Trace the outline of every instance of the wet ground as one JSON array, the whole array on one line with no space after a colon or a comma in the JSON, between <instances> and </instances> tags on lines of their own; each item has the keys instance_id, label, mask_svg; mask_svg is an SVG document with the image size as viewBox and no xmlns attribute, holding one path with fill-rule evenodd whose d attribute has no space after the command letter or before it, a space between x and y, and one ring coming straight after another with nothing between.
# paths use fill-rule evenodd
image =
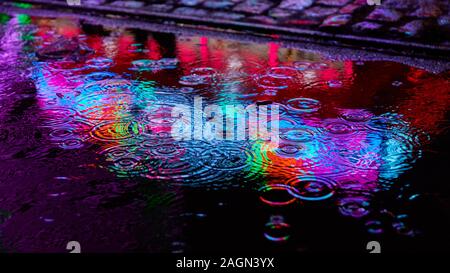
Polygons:
<instances>
[{"instance_id":1,"label":"wet ground","mask_svg":"<svg viewBox=\"0 0 450 273\"><path fill-rule=\"evenodd\" d=\"M380 241L384 251L419 251L444 250L449 241L450 189L447 182L448 146L449 73L434 74L418 68L387 61L336 61L317 53L285 48L275 43L257 44L200 36L188 36L86 25L72 19L53 19L18 15L0 15L0 240L4 252L67 252L66 245L69 241L79 241L83 252L166 252L177 253L206 251L235 253L245 251L267 252L364 251L368 241ZM279 145L262 140L176 140L172 134L172 127L184 117L170 115L177 105L192 106L199 97L205 105L255 105L279 108ZM251 123L246 130L257 126Z\"/></svg>"},{"instance_id":2,"label":"wet ground","mask_svg":"<svg viewBox=\"0 0 450 273\"><path fill-rule=\"evenodd\" d=\"M80 14L86 13L109 14L138 18L142 21L153 21L158 18L162 19L166 22L181 22L185 24L206 25L210 27L221 26L222 30L234 29L239 30L244 29L263 33L290 34L294 36L306 36L321 37L321 42L329 41L357 44L364 42L365 46L371 45L376 48L383 47L389 49L395 48L405 51L412 49L423 50L446 58L449 50L450 32L450 6L448 1L440 0L386 0L382 1L362 0L136 0L22 0L33 5L21 5L21 7L34 9L41 6L52 9L63 10ZM5 6L17 6L16 1L6 0Z\"/></svg>"}]
</instances>

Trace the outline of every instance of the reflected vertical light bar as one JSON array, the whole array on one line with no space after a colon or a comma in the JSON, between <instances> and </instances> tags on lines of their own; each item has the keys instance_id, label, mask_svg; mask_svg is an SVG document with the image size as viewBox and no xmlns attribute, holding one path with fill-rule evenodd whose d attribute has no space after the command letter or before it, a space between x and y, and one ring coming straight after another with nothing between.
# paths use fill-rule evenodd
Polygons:
<instances>
[{"instance_id":1,"label":"reflected vertical light bar","mask_svg":"<svg viewBox=\"0 0 450 273\"><path fill-rule=\"evenodd\" d=\"M103 56L105 55L105 51L103 45L103 41L101 37L96 35L95 36L89 35L86 39L86 44L87 42L88 46L94 50L96 56Z\"/></svg>"},{"instance_id":2,"label":"reflected vertical light bar","mask_svg":"<svg viewBox=\"0 0 450 273\"><path fill-rule=\"evenodd\" d=\"M278 65L278 53L279 45L275 43L271 42L269 44L268 42L269 48L269 53L268 51L269 59L269 64L272 68L273 67Z\"/></svg>"},{"instance_id":3,"label":"reflected vertical light bar","mask_svg":"<svg viewBox=\"0 0 450 273\"><path fill-rule=\"evenodd\" d=\"M353 82L353 72L354 74L353 67L353 61L345 61L344 64L344 79L345 79L350 82L350 81Z\"/></svg>"},{"instance_id":4,"label":"reflected vertical light bar","mask_svg":"<svg viewBox=\"0 0 450 273\"><path fill-rule=\"evenodd\" d=\"M199 42L200 46L199 51L200 49L200 57L203 64L204 64L208 63L209 59L208 44L208 38L206 37L200 37Z\"/></svg>"},{"instance_id":5,"label":"reflected vertical light bar","mask_svg":"<svg viewBox=\"0 0 450 273\"><path fill-rule=\"evenodd\" d=\"M177 42L176 47L177 53L177 57L180 61L179 66L181 68L187 73L190 73L191 65L195 63L197 63L198 59L196 48L194 46L192 41L188 41L190 42Z\"/></svg>"},{"instance_id":6,"label":"reflected vertical light bar","mask_svg":"<svg viewBox=\"0 0 450 273\"><path fill-rule=\"evenodd\" d=\"M149 36L147 42L148 55L149 59L153 60L157 60L161 59L162 56L160 47L153 37Z\"/></svg>"}]
</instances>

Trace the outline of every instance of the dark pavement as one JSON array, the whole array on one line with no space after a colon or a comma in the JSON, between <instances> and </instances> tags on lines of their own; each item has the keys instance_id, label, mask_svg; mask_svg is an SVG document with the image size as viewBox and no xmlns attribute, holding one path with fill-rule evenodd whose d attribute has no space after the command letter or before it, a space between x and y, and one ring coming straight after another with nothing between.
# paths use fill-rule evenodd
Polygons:
<instances>
[{"instance_id":1,"label":"dark pavement","mask_svg":"<svg viewBox=\"0 0 450 273\"><path fill-rule=\"evenodd\" d=\"M450 1L442 0L381 0L381 4L377 5L376 0L229 0L143 0L138 1L96 0L25 0L21 2L44 4L60 8L68 8L81 11L86 9L104 12L123 13L148 19L156 17L174 20L186 20L191 24L197 22L201 24L212 24L216 26L263 31L270 34L287 33L300 36L313 36L328 40L342 40L387 47L394 46L399 46L432 50L450 51Z\"/></svg>"}]
</instances>

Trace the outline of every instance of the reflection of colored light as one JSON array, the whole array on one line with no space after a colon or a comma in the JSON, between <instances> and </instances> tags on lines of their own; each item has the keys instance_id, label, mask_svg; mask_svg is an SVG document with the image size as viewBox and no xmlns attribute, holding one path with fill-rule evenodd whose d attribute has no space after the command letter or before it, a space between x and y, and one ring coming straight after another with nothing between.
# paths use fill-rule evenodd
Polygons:
<instances>
[{"instance_id":1,"label":"reflection of colored light","mask_svg":"<svg viewBox=\"0 0 450 273\"><path fill-rule=\"evenodd\" d=\"M197 55L195 51L195 47L191 44L187 43L177 43L178 58L180 61L180 66L184 69L185 69L187 73L189 73L191 68L191 64L197 62Z\"/></svg>"},{"instance_id":2,"label":"reflection of colored light","mask_svg":"<svg viewBox=\"0 0 450 273\"><path fill-rule=\"evenodd\" d=\"M276 147L264 141L256 141L252 148L255 155L250 172L262 175L272 175L286 181L300 173L305 173L319 177L321 173L332 173L336 165L345 165L353 172L336 175L337 182L352 180L362 184L378 180L380 169L390 170L391 178L398 176L402 170L391 170L397 161L404 160L403 155L392 153L401 144L390 136L376 133L367 133L363 130L357 134L350 134L333 138L325 145L333 151L340 149L348 152L342 159L330 158L326 151L322 151L320 144L316 139L299 144L303 150L297 155L280 155ZM114 99L114 93L121 94L121 90L116 90L94 97L85 104L63 99L56 99L58 104L74 108L83 114L96 107L102 108L86 117L93 123L105 117L115 120L132 117L131 109L136 106L144 112L156 110L145 106L148 100L153 100L152 94L157 90L154 79L146 81L137 81L139 85L126 93L118 99ZM192 69L192 64L200 60L206 62L219 71L229 70L239 72L255 59L259 60L266 57L267 50L244 50L240 52L235 48L227 63L222 60L228 55L227 49L231 42L220 42L202 36L199 40L200 48L196 45L196 41L177 43L180 66L188 68L188 74ZM284 97L298 97L299 88L318 81L323 83L329 80L353 78L353 62L333 62L316 70L304 71L300 74L301 84L286 89L273 99L280 100ZM53 71L47 71L42 74L36 73L36 77L46 81L39 81L39 94L48 99L55 99L55 92L64 93L60 88L73 89L79 85L70 81L64 74ZM134 43L134 36L128 33L123 33L118 40L110 38L112 50L118 48L115 61L120 65L113 70L122 73L129 68L129 61L141 56L129 51ZM412 102L417 103L424 94L423 93L411 100L406 100L399 104L403 106L400 111L410 116L412 120L432 126L433 122L442 118L446 104L442 102L439 104L439 113L421 120L413 115L416 111L407 111L403 109L418 109ZM325 120L326 116L334 116L336 109L322 109L319 118L309 119L306 115L296 121L314 127L322 135L323 131L316 119ZM343 95L330 98L326 96L319 98L323 105L344 105L352 101L351 94L342 90ZM277 66L284 59L277 43L268 43L269 66ZM155 39L149 38L147 42L148 54L149 59L159 59L161 55L161 47ZM89 35L86 40L90 46L96 49L98 55L104 54L101 50L101 37ZM166 124L156 124L146 123L145 128L153 132L170 132L171 127ZM223 97L229 100L235 97L247 87L243 85L233 89L235 95L220 90L210 96L223 92ZM74 24L68 24L69 28L66 36L76 35L80 29ZM421 73L412 70L409 76L413 78L420 78ZM444 89L440 86L439 93L442 97L435 99L445 101ZM146 102L140 105L134 105L136 98ZM153 118L165 118L164 114L156 113ZM218 61L210 62L212 57L223 56ZM119 129L112 129L119 135L126 134ZM288 204L296 200L290 199L279 204ZM85 89L78 99L89 93ZM254 66L250 66L250 73L256 71ZM257 95L256 99L263 99L265 95ZM301 90L303 95L307 95L308 90ZM405 151L405 153L412 153L411 149ZM222 101L218 104L229 104ZM316 135L317 139L324 136ZM428 111L418 111L422 114ZM61 26L66 26L62 21Z\"/></svg>"},{"instance_id":3,"label":"reflection of colored light","mask_svg":"<svg viewBox=\"0 0 450 273\"><path fill-rule=\"evenodd\" d=\"M418 128L416 137L420 137L420 140L425 141L426 139L424 132L426 132L432 135L440 133L443 129L436 126L437 121L441 121L446 120L446 116L450 107L450 94L448 82L443 79L435 78L423 77L423 71L419 72L412 68L408 78L410 81L417 84L417 86L407 91L408 98L399 102L399 110L398 110L411 125L411 127ZM432 89L432 94L429 93Z\"/></svg>"},{"instance_id":4,"label":"reflection of colored light","mask_svg":"<svg viewBox=\"0 0 450 273\"><path fill-rule=\"evenodd\" d=\"M32 8L33 6L32 4L24 3L20 3L14 2L13 5L14 6L21 8L26 9Z\"/></svg>"},{"instance_id":5,"label":"reflection of colored light","mask_svg":"<svg viewBox=\"0 0 450 273\"><path fill-rule=\"evenodd\" d=\"M118 38L117 45L117 54L114 59L116 65L114 69L114 71L120 72L125 71L127 70L137 54L136 52L130 50L135 42L135 36L129 33L124 33Z\"/></svg>"},{"instance_id":6,"label":"reflection of colored light","mask_svg":"<svg viewBox=\"0 0 450 273\"><path fill-rule=\"evenodd\" d=\"M104 56L105 52L104 50L102 38L99 36L93 36L89 35L91 36L87 36L86 42L90 48L92 48L97 56Z\"/></svg>"},{"instance_id":7,"label":"reflection of colored light","mask_svg":"<svg viewBox=\"0 0 450 273\"><path fill-rule=\"evenodd\" d=\"M21 14L17 15L18 22L22 25L25 25L30 24L31 20L30 16L29 16L25 14Z\"/></svg>"},{"instance_id":8,"label":"reflection of colored light","mask_svg":"<svg viewBox=\"0 0 450 273\"><path fill-rule=\"evenodd\" d=\"M208 38L204 37L200 37L199 42L200 46L199 48L200 52L200 56L203 63L205 63L205 64L209 62L209 53L208 42Z\"/></svg>"},{"instance_id":9,"label":"reflection of colored light","mask_svg":"<svg viewBox=\"0 0 450 273\"><path fill-rule=\"evenodd\" d=\"M9 21L11 17L6 14L0 14L0 24L5 24Z\"/></svg>"},{"instance_id":10,"label":"reflection of colored light","mask_svg":"<svg viewBox=\"0 0 450 273\"><path fill-rule=\"evenodd\" d=\"M319 179L315 177L305 177L301 176L303 177L299 177L289 183L291 187L287 190L291 195L302 200L311 201L319 201L327 199L333 196L335 192L335 186L332 181L323 178Z\"/></svg>"}]
</instances>

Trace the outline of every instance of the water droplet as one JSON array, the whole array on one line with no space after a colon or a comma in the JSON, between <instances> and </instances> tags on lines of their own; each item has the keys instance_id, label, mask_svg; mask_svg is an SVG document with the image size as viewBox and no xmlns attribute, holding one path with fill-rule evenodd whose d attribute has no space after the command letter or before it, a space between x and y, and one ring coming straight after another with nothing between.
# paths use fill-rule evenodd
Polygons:
<instances>
[{"instance_id":1,"label":"water droplet","mask_svg":"<svg viewBox=\"0 0 450 273\"><path fill-rule=\"evenodd\" d=\"M267 95L268 96L276 96L278 92L277 93L277 89L266 89L268 90L264 90L263 94ZM258 94L253 94L256 95Z\"/></svg>"},{"instance_id":2,"label":"water droplet","mask_svg":"<svg viewBox=\"0 0 450 273\"><path fill-rule=\"evenodd\" d=\"M162 144L160 145L151 147L148 152L153 156L157 158L179 157L185 153L185 149L175 144Z\"/></svg>"},{"instance_id":3,"label":"water droplet","mask_svg":"<svg viewBox=\"0 0 450 273\"><path fill-rule=\"evenodd\" d=\"M268 75L274 78L285 79L290 79L295 78L298 76L298 72L295 68L286 66L280 66L278 67L273 67L268 70L267 75Z\"/></svg>"},{"instance_id":4,"label":"water droplet","mask_svg":"<svg viewBox=\"0 0 450 273\"><path fill-rule=\"evenodd\" d=\"M191 87L182 87L178 90L180 90L180 92L185 93L193 93L197 90L195 88Z\"/></svg>"},{"instance_id":5,"label":"water droplet","mask_svg":"<svg viewBox=\"0 0 450 273\"><path fill-rule=\"evenodd\" d=\"M396 131L407 130L408 126L408 125L402 118L399 114L393 113L386 113L379 116L375 116L371 118L368 122L368 127L373 130L382 131Z\"/></svg>"},{"instance_id":6,"label":"water droplet","mask_svg":"<svg viewBox=\"0 0 450 273\"><path fill-rule=\"evenodd\" d=\"M46 217L40 217L41 220L47 223L51 223L55 221L54 219Z\"/></svg>"},{"instance_id":7,"label":"water droplet","mask_svg":"<svg viewBox=\"0 0 450 273\"><path fill-rule=\"evenodd\" d=\"M175 69L178 63L178 59L172 58L162 58L164 59L156 60L143 59L141 60L136 60L132 62L133 68L131 68L131 70L144 71L149 71L165 69Z\"/></svg>"},{"instance_id":8,"label":"water droplet","mask_svg":"<svg viewBox=\"0 0 450 273\"><path fill-rule=\"evenodd\" d=\"M265 225L264 232L264 237L269 240L275 242L283 242L287 241L290 237L291 228L289 224L285 223L282 219L282 217L271 217L271 221L270 221Z\"/></svg>"},{"instance_id":9,"label":"water droplet","mask_svg":"<svg viewBox=\"0 0 450 273\"><path fill-rule=\"evenodd\" d=\"M66 107L51 107L44 109L39 113L38 120L43 126L50 126L48 127L60 126L64 124L66 124L73 120L73 119L76 114L76 113L73 109Z\"/></svg>"},{"instance_id":10,"label":"water droplet","mask_svg":"<svg viewBox=\"0 0 450 273\"><path fill-rule=\"evenodd\" d=\"M331 122L326 124L324 127L326 131L332 134L339 135L345 134L349 134L355 132L355 129L350 125L346 123L337 121L335 122Z\"/></svg>"},{"instance_id":11,"label":"water droplet","mask_svg":"<svg viewBox=\"0 0 450 273\"><path fill-rule=\"evenodd\" d=\"M392 226L397 233L404 236L413 237L415 236L417 232L413 229L410 226L410 220L408 215L404 214L399 214L401 215L396 216L392 224Z\"/></svg>"},{"instance_id":12,"label":"water droplet","mask_svg":"<svg viewBox=\"0 0 450 273\"><path fill-rule=\"evenodd\" d=\"M299 112L308 112L306 113L317 111L320 107L320 102L314 99L308 98L296 98L288 100L287 105L289 110Z\"/></svg>"},{"instance_id":13,"label":"water droplet","mask_svg":"<svg viewBox=\"0 0 450 273\"><path fill-rule=\"evenodd\" d=\"M206 216L206 214L204 213L198 213L195 215L199 218L205 218Z\"/></svg>"},{"instance_id":14,"label":"water droplet","mask_svg":"<svg viewBox=\"0 0 450 273\"><path fill-rule=\"evenodd\" d=\"M306 70L310 68L312 64L311 62L303 61L295 61L293 64L294 68L298 70L302 71Z\"/></svg>"},{"instance_id":15,"label":"water droplet","mask_svg":"<svg viewBox=\"0 0 450 273\"><path fill-rule=\"evenodd\" d=\"M274 77L270 75L260 75L255 77L255 79L257 83L261 88L268 89L285 89L289 86L290 82L290 78L284 78Z\"/></svg>"},{"instance_id":16,"label":"water droplet","mask_svg":"<svg viewBox=\"0 0 450 273\"><path fill-rule=\"evenodd\" d=\"M202 164L206 166L214 169L223 170L236 170L245 168L249 166L253 162L254 158L254 154L249 150L243 148L231 146L223 146L219 147L215 147L207 150L203 152L200 156Z\"/></svg>"},{"instance_id":17,"label":"water droplet","mask_svg":"<svg viewBox=\"0 0 450 273\"><path fill-rule=\"evenodd\" d=\"M333 196L335 192L336 183L331 179L320 177L300 176L291 180L287 183L293 188L288 189L291 195L295 197L303 200L312 201L318 201L327 199Z\"/></svg>"},{"instance_id":18,"label":"water droplet","mask_svg":"<svg viewBox=\"0 0 450 273\"><path fill-rule=\"evenodd\" d=\"M191 75L194 75L207 78L211 78L217 76L218 74L218 73L214 68L208 67L199 67L191 70Z\"/></svg>"},{"instance_id":19,"label":"water droplet","mask_svg":"<svg viewBox=\"0 0 450 273\"><path fill-rule=\"evenodd\" d=\"M88 82L105 80L114 78L117 74L116 73L108 72L95 72L88 74L85 76L85 80Z\"/></svg>"},{"instance_id":20,"label":"water droplet","mask_svg":"<svg viewBox=\"0 0 450 273\"><path fill-rule=\"evenodd\" d=\"M102 90L84 94L79 97L78 102L78 110L81 117L86 120L115 120L119 117L122 118L131 118L133 113L131 111L131 101L133 101L134 95L130 92L121 92L114 89L109 90Z\"/></svg>"},{"instance_id":21,"label":"water droplet","mask_svg":"<svg viewBox=\"0 0 450 273\"><path fill-rule=\"evenodd\" d=\"M384 232L382 222L377 220L369 220L371 221L367 221L365 224L366 227L368 232L372 234L380 234Z\"/></svg>"},{"instance_id":22,"label":"water droplet","mask_svg":"<svg viewBox=\"0 0 450 273\"><path fill-rule=\"evenodd\" d=\"M69 137L73 135L73 133L71 129L69 128L57 128L53 130L49 134L52 139L64 139Z\"/></svg>"},{"instance_id":23,"label":"water droplet","mask_svg":"<svg viewBox=\"0 0 450 273\"><path fill-rule=\"evenodd\" d=\"M292 188L291 186L283 184L270 184L272 185L267 185L260 188L259 190L260 196L260 200L265 203L271 206L283 206L288 205L293 203L297 200L296 198L291 196L288 190Z\"/></svg>"},{"instance_id":24,"label":"water droplet","mask_svg":"<svg viewBox=\"0 0 450 273\"><path fill-rule=\"evenodd\" d=\"M188 75L186 76L182 76L179 81L180 84L191 86L201 85L206 84L206 82L205 77L200 76L196 75Z\"/></svg>"},{"instance_id":25,"label":"water droplet","mask_svg":"<svg viewBox=\"0 0 450 273\"><path fill-rule=\"evenodd\" d=\"M369 120L374 115L366 110L360 109L345 109L347 110L342 110L341 115L341 117L347 121L354 122L365 122Z\"/></svg>"},{"instance_id":26,"label":"water droplet","mask_svg":"<svg viewBox=\"0 0 450 273\"><path fill-rule=\"evenodd\" d=\"M363 196L352 196L348 197L344 197L339 199L337 203L340 213L345 216L348 216L356 218L360 218L369 214L370 205L369 200L367 197Z\"/></svg>"},{"instance_id":27,"label":"water droplet","mask_svg":"<svg viewBox=\"0 0 450 273\"><path fill-rule=\"evenodd\" d=\"M343 86L343 82L339 80L331 80L327 82L327 85L332 88L339 88Z\"/></svg>"},{"instance_id":28,"label":"water droplet","mask_svg":"<svg viewBox=\"0 0 450 273\"><path fill-rule=\"evenodd\" d=\"M82 140L80 139L73 138L71 139L67 139L65 140L61 143L58 145L63 149L69 150L72 149L78 149L84 146L84 144Z\"/></svg>"},{"instance_id":29,"label":"water droplet","mask_svg":"<svg viewBox=\"0 0 450 273\"><path fill-rule=\"evenodd\" d=\"M86 61L86 64L91 68L97 69L99 70L108 68L112 66L113 64L113 60L109 58L101 57L96 57L98 58L91 59Z\"/></svg>"},{"instance_id":30,"label":"water droplet","mask_svg":"<svg viewBox=\"0 0 450 273\"><path fill-rule=\"evenodd\" d=\"M292 129L281 133L280 138L288 141L299 142L308 142L313 140L315 136L315 132L309 129L297 128L299 129Z\"/></svg>"},{"instance_id":31,"label":"water droplet","mask_svg":"<svg viewBox=\"0 0 450 273\"><path fill-rule=\"evenodd\" d=\"M285 144L280 144L278 148L278 150L281 154L288 155L294 155L301 151L303 149L302 146L297 145Z\"/></svg>"},{"instance_id":32,"label":"water droplet","mask_svg":"<svg viewBox=\"0 0 450 273\"><path fill-rule=\"evenodd\" d=\"M328 68L329 66L328 64L324 63L312 63L310 67L311 69L316 70L323 70Z\"/></svg>"}]
</instances>

